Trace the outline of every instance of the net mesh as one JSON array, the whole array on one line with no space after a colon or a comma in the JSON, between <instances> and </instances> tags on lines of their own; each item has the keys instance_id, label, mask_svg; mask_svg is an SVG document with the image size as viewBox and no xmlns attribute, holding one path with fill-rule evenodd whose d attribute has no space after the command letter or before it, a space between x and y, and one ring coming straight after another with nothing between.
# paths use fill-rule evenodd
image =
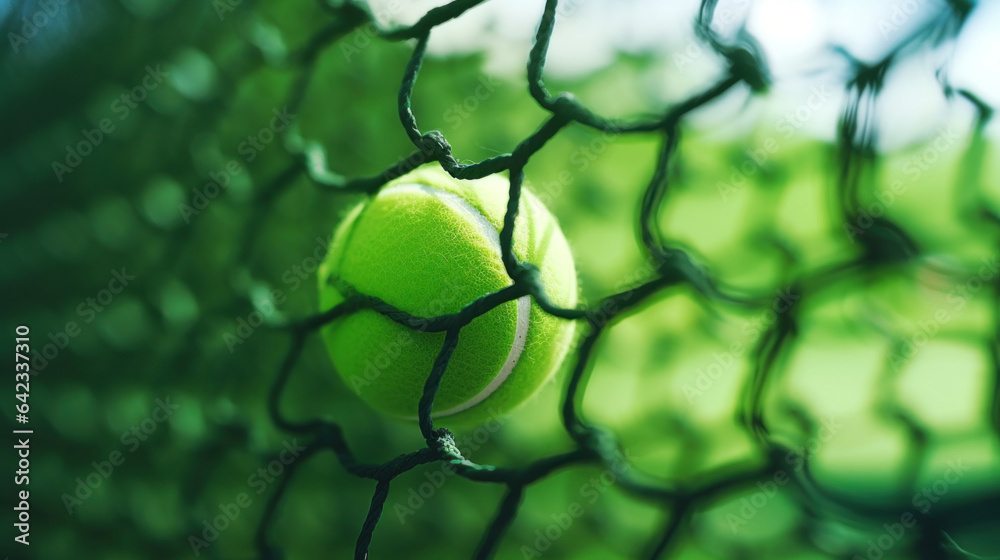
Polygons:
<instances>
[{"instance_id":1,"label":"net mesh","mask_svg":"<svg viewBox=\"0 0 1000 560\"><path fill-rule=\"evenodd\" d=\"M190 326L180 312L164 313L161 345L155 353L156 365L151 367L140 333L123 334L111 324L133 324L121 318L143 317L132 300L118 299L95 324L116 348L130 351L114 369L81 348L81 384L102 388L109 378L120 379L120 371L137 371L138 394L148 395L150 388L179 391L191 395L215 390L239 394L246 401L260 396L250 388L244 389L238 376L256 377L264 362L257 353L233 366L233 347L226 353L201 342L220 330L231 329L232 316L246 317L246 301L231 292L253 293L246 278L237 280L238 290L216 280L224 267L207 268L193 261L190 253L196 249L234 269L254 259L263 244L271 248L299 243L302 231L290 231L282 239L263 239L266 229L260 225L276 212L329 225L329 208L309 207L310 200L286 196L304 181L326 193L374 194L386 183L425 163L436 162L458 179L475 179L498 173L509 175L509 201L500 236L503 263L512 285L469 303L457 314L435 317L415 317L369 295L357 294L336 307L316 315L284 322L281 334L290 338L290 344L267 391L267 422L305 446L274 480L252 537L258 559L300 556L287 538L282 519L296 514L298 522L313 515L302 515L294 487L323 480L306 472L310 465L347 472L370 483L362 487L364 493L374 489L366 517L333 528L334 533L348 526L358 531L353 557L365 559L378 540L391 490L398 492L404 475L423 466L446 464L461 479L501 489L502 495L474 550L454 550L449 543L460 536L448 532L453 528L431 524L439 533L430 536L431 546L417 540L428 535L413 535L414 547L426 546L440 557L495 558L533 489L562 472L588 467L615 471L615 484L630 500L650 505L660 514L645 543L633 547L641 558L668 558L683 547L684 534L698 531L698 515L744 489L787 480L792 466L797 466L790 488L801 523L792 537L808 543L809 554L848 557L856 553L875 559L867 535L893 534L885 523L895 523L910 511L915 529L906 551L916 558L937 559L971 556L952 538L959 528L980 525L994 530L1000 495L994 463L987 463L987 476L959 499L941 501L925 511L909 500L933 463L931 449L943 440L960 441L964 435L937 433L905 399L895 397L895 386L913 354L914 332L908 325L882 320L868 299L859 304L866 319L889 345L889 351L880 356L873 400L878 416L903 432L907 443L898 462L904 467L893 475L896 483L886 499L866 501L828 489L813 466L811 452L801 442L819 439L825 426L815 411L799 400L776 401L771 394L787 374L781 367L796 358L796 344L804 341L812 324L825 319L815 310L829 300L828 293L846 285L851 293L876 294L872 299L893 300L892 291L899 286L885 278L904 279L936 292L979 279L975 293L959 293L962 298L984 302L972 326L963 324L957 337L974 343L986 356L986 380L975 389L987 402L983 407L989 442L974 440L980 449L995 446L1000 425L1000 322L996 319L1000 303L1000 276L980 272L979 253L965 248L995 250L1000 221L989 189L993 183L986 130L993 109L969 91L945 90L949 98L963 98L976 109L975 124L954 178L941 176L943 196L951 197L962 221L972 233L928 236L917 230L923 227L921 215L898 218L885 211L884 195L892 188L884 177L887 161L879 152L878 101L890 72L915 52L947 44L959 34L974 5L956 0L942 4L934 17L898 39L884 59L870 65L841 53L850 63L846 103L840 116L836 145L823 152L827 160L813 162L837 169L829 187L828 211L835 215L828 221L850 241L851 252L847 257L816 267L815 260L792 249L788 240L769 236L760 241L784 257L784 265L771 290L761 294L729 288L698 253L680 241L675 224L664 224L664 215L671 216L671 196L694 177L707 183L698 187L718 191L712 211L723 214L723 204L735 186L719 182L731 161L711 161L699 168L698 136L685 127L694 114L724 101L726 95L742 87L763 96L772 84L761 48L744 28L730 37L722 37L713 23L718 17L719 3L706 0L701 4L695 24L698 38L725 62L727 70L717 82L649 118L631 120L600 115L570 93L552 93L545 78L546 58L563 3L546 0L526 64L529 96L544 117L532 125L534 132L515 143L511 151L471 163L454 156L452 145L440 131L424 131L417 125L421 98L417 92L418 79L435 29L467 14L484 0L458 0L430 10L411 26L389 28L378 24L369 7L362 2L329 0L318 4L324 19L317 32L307 38L295 37L298 48L289 49L273 36L274 29L258 22L255 10L280 20L288 14L269 13L262 3L216 0L207 16L204 7L177 6L172 26L142 25L117 38L136 47L118 54L118 64L82 53L67 55L54 63L53 75L71 74L77 65L92 71L79 85L88 91L99 90L99 76L132 85L136 77L123 69L140 67L159 57L173 56L174 68L185 68L187 82L175 76L170 86L200 104L182 119L159 118L140 121L121 105L111 105L113 111L125 110L120 128L107 136L130 134L126 125L138 121L151 141L113 150L95 146L89 160L62 170L53 168L60 183L66 181L68 197L52 204L50 231L76 231L76 216L65 212L74 202L88 200L96 186L106 183L109 192L133 193L125 183L142 182L147 186L139 205L147 221L170 234L133 250L141 279L156 278L155 283L134 297L148 303L169 298L177 310L187 293L170 278L183 278L198 291L200 301L214 304L201 312L212 318ZM737 410L731 412L752 442L752 453L761 458L751 464L718 462L719 467L701 468L706 445L701 434L683 418L669 417L670 432L682 458L676 471L649 474L634 468L619 470L625 436L588 419L584 398L601 344L628 318L661 300L666 293L684 290L711 314L729 313L733 308L747 314L774 309L773 320L760 327L743 352L750 371L740 381ZM637 283L579 308L564 309L550 303L533 263L518 261L512 249L514 223L525 180L525 169L536 155L582 129L617 137L656 137L658 141L653 165L640 170L646 177L634 225L648 270ZM563 320L578 322L580 337L569 357L559 416L570 445L560 452L535 459L519 466L485 464L458 441L445 422L432 421L435 395L463 329L470 321L496 307L529 295L544 311ZM383 454L386 448L363 423L375 423L375 413L350 426L320 418L308 418L302 397L295 400L295 413L289 412L289 389L319 330L334 320L362 309L371 309L408 328L444 334L444 343L432 370L428 375L417 413L419 431L425 446L381 463L369 463L360 458ZM244 419L230 409L209 433L189 437L198 443L171 442L160 445L161 453L143 453L127 460L126 467L152 474L134 476L169 481L168 491L180 494L185 505L200 504L199 513L185 515L176 506L175 517L186 518L180 529L168 523L150 521L145 512L170 501L151 497L143 507L126 502L119 494L154 496L153 483L134 481L129 474L113 475L126 480L112 505L83 497L83 505L67 504L63 487L51 489L48 502L65 504L69 514L84 517L93 531L76 541L54 540L48 545L74 550L119 538L123 527L138 527L157 544L145 552L164 557L175 554L187 556L192 546L196 554L224 558L231 551L207 542L191 546L188 534L204 537L203 520L219 513L202 502L231 499L231 488L219 480L239 479L232 472L259 458L233 460L229 452L235 447L257 449L263 446L255 434L260 427L251 410ZM213 203L214 221L209 222L187 196L171 198L170 179L149 180L146 160L155 161L161 174L174 167L178 181L194 185L204 178L206 168L217 175L222 169L214 140L199 135L202 131L223 130L230 136L241 134L239 110L247 107L247 99L264 94L285 99L287 114L299 114L307 103L322 105L325 114L316 118L357 124L357 131L334 138L310 139L299 122L293 122L279 133L281 147L247 147L255 156L267 150L265 161L253 169L253 180L266 179L249 187L249 180L238 172L226 171L227 196L242 202L235 210ZM394 116L383 111L392 101L384 93L364 89L371 77L362 70L336 75L340 98L316 100L310 86L331 77L324 74L320 59L332 51L342 56L379 58L377 52L357 50L359 36L367 41L409 42L413 47L400 81ZM93 111L51 79L33 81L32 89L13 89L5 95L5 119L15 131L55 130L51 135L77 142L79 135L59 123ZM50 425L76 442L66 454L66 464L50 468L63 481L88 471L93 449L84 445L85 416L99 416L98 407L115 416L120 404L112 397L98 396L72 397L53 387L51 400L62 404L48 412ZM353 118L360 112L371 112L373 120L397 118L408 140L408 154L394 162L378 161L379 173L351 178L344 169L356 170L366 148L384 140ZM52 180L50 175L40 179L37 167L47 174L49 157L35 136L13 134L0 142L6 151L1 172L26 185ZM242 16L251 24L235 26L242 45L229 49L224 41L195 33L207 19L217 17L227 23ZM191 50L175 56L172 44L201 44L221 61L219 76L210 77L204 60ZM44 267L26 256L22 267L0 271L5 282L30 282L22 275L35 274ZM106 267L121 265L113 259L98 259L84 278L95 283L106 282ZM31 282L52 295L66 292L61 276L50 274ZM134 2L122 2L134 17L151 18L168 2L145 8ZM178 114L179 101L167 96L156 99L156 111L165 115ZM103 237L127 248L128 235L98 228ZM117 44L109 32L92 40L106 53ZM28 218L19 214L4 217L13 228L29 229ZM94 219L95 223L122 214L110 203ZM38 323L62 327L57 314L40 313ZM27 172L17 165L17 159L46 161ZM70 312L77 309L76 293L60 295ZM762 182L781 183L780 171L763 167L760 174L776 173ZM965 243L957 259L942 259L937 256ZM44 109L33 109L28 100L44 91ZM752 549L737 548L729 552L731 557L753 557ZM36 367L36 375L53 378L58 368ZM524 550L513 546L525 558L543 556L539 548ZM63 512L43 510L42 515L59 523ZM845 527L875 530L859 539ZM261 347L281 345L280 340L260 337ZM66 256L75 245L67 240L57 253ZM198 219L197 227L179 227L175 207L186 225ZM353 496L357 488L340 485L341 495ZM223 93L215 97L204 93L208 83ZM183 414L199 406L181 399ZM340 468L322 461L330 450ZM71 360L57 355L45 363L62 364ZM316 499L326 505L337 499L324 494ZM190 154L176 147L192 139ZM950 375L949 365L939 365L937 374ZM346 499L339 506L346 511L356 504ZM292 78L278 72L268 73L272 67L291 72ZM119 13L109 8L104 15L113 20ZM24 141L20 153L13 145L18 137ZM107 448L117 444L117 434L112 433ZM188 426L182 429L194 435L200 428ZM96 427L88 437L99 442ZM101 168L114 170L102 175L93 170ZM73 274L84 268L66 265ZM109 513L114 508L134 515ZM601 372L600 377L616 375L614 371ZM202 189L199 196L216 197ZM461 491L448 486L443 493ZM16 241L1 238L5 246ZM212 465L207 474L202 464ZM839 524L827 523L834 516ZM849 544L832 544L840 539ZM330 530L322 525L317 532Z\"/></svg>"},{"instance_id":2,"label":"net mesh","mask_svg":"<svg viewBox=\"0 0 1000 560\"><path fill-rule=\"evenodd\" d=\"M769 80L760 49L746 33L738 45L722 43L711 28L717 2L703 1L696 26L700 37L729 62L729 73L716 84L651 119L626 121L600 116L569 93L550 93L543 76L547 52L556 22L558 0L547 0L526 65L530 96L549 116L535 132L518 143L511 152L473 163L458 162L447 139L439 131L421 131L414 113L413 93L433 29L481 3L477 0L460 0L429 11L411 27L377 30L382 40L416 40L398 95L398 117L416 151L377 176L348 181L326 167L321 147L299 143L300 163L275 181L276 190L297 171L305 171L322 188L373 193L382 185L424 163L436 160L455 179L474 179L501 172L510 173L509 201L501 236L503 263L512 283L509 287L469 303L458 314L416 318L372 296L356 295L335 308L290 326L292 345L272 389L269 407L275 425L288 432L310 437L305 457L323 450L333 450L342 466L355 475L377 482L371 504L357 540L354 558L366 558L394 478L416 466L439 461L448 462L458 475L474 481L505 486L505 493L473 556L478 559L492 558L531 485L558 470L592 462L611 469L623 451L614 433L585 421L580 406L595 344L616 321L671 287L686 284L707 300L751 307L771 305L769 298L727 294L687 251L672 245L658 226L685 117L743 83L759 93L766 90ZM551 303L532 263L518 261L511 246L526 164L547 142L573 123L611 134L655 133L663 139L637 216L642 244L655 269L655 277L631 289L612 294L588 308L564 309ZM451 432L431 419L435 396L464 325L497 306L529 294L546 313L586 325L563 394L561 422L576 448L515 468L480 464L462 454ZM419 405L419 427L427 447L380 464L362 464L349 450L341 425L321 420L290 421L281 411L281 392L309 335L325 324L359 309L372 309L409 328L445 333L445 342L429 375ZM856 63L849 85L849 99L840 121L837 190L844 228L863 247L857 259L826 270L789 278L779 301L799 301L846 274L862 275L917 258L922 251L904 229L885 216L872 217L861 231L864 192L873 192L877 131L872 119L866 119L891 65L915 45L937 44L956 34L971 7L956 1L949 11L901 40L885 59L872 66ZM640 474L624 473L619 483L638 498L661 502L668 513L665 525L650 537L645 558L665 558L692 512L693 506L781 471L792 448L772 438L763 412L765 395L777 362L798 334L797 312L792 306L760 337L753 351L753 371L745 383L739 416L769 460L754 470L701 473L696 483L651 486ZM303 63L356 27L372 21L364 6L348 2L333 9L335 22L303 52ZM255 539L262 558L281 557L268 535L298 461L272 496ZM949 539L932 516L918 519L925 558L944 557ZM974 156L990 111L980 102L979 123L965 170L973 179L980 175L984 158ZM925 430L910 414L889 404L887 412L903 424L917 442L927 441ZM805 435L814 437L821 427L806 411L792 410ZM300 103L309 73L306 68L290 99L293 107ZM972 207L994 221L997 215L977 204Z\"/></svg>"}]
</instances>

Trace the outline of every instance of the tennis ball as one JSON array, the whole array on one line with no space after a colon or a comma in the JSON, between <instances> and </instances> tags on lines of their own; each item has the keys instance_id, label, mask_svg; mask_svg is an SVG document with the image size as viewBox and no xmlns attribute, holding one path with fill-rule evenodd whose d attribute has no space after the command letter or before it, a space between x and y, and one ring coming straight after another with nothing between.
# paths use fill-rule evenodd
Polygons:
<instances>
[{"instance_id":1,"label":"tennis ball","mask_svg":"<svg viewBox=\"0 0 1000 560\"><path fill-rule=\"evenodd\" d=\"M499 236L508 199L508 179L497 175L471 181L453 179L435 162L387 183L376 196L354 208L336 229L329 252L318 270L320 310L329 310L353 294L372 296L414 316L428 318L457 312L472 301L512 284L501 261ZM433 415L455 422L479 422L493 415L507 413L530 397L560 366L573 336L574 322L547 315L528 295L505 303L472 320L460 330L459 340L435 397ZM338 373L369 406L393 417L415 420L424 386L445 339L445 333L416 330L399 324L373 310L365 308L342 317L323 327L321 334ZM570 248L554 217L533 194L523 189L514 232L514 251L519 260L537 266L549 298L556 304L568 308L577 305L576 274Z\"/></svg>"}]
</instances>

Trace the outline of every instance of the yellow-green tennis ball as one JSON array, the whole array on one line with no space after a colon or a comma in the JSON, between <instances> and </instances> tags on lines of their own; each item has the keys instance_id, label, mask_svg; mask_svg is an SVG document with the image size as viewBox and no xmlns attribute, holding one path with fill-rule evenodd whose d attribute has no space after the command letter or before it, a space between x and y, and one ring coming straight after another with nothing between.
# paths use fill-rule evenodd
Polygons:
<instances>
[{"instance_id":1,"label":"yellow-green tennis ball","mask_svg":"<svg viewBox=\"0 0 1000 560\"><path fill-rule=\"evenodd\" d=\"M475 181L455 180L434 163L420 168L385 185L375 197L354 208L337 228L330 250L318 272L321 310L329 310L353 293L375 296L403 311L425 319L459 311L470 302L512 284L501 261L499 236L508 199L508 179L496 175ZM559 368L573 337L574 323L547 314L527 295L490 310L461 329L458 343L434 400L433 416L460 422L478 422L492 415L507 413L532 395ZM417 419L419 399L446 334L415 330L399 324L373 310L363 308L323 327L323 340L342 379L370 406L392 417ZM514 251L519 261L536 265L550 300L562 307L574 307L577 302L576 272L569 246L555 219L535 196L523 190L514 235Z\"/></svg>"}]
</instances>

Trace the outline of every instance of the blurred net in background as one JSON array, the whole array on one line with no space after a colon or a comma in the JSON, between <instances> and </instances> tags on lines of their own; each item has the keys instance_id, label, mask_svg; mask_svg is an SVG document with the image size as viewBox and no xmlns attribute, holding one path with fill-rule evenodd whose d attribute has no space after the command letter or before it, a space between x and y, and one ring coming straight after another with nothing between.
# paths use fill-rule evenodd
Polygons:
<instances>
[{"instance_id":1,"label":"blurred net in background","mask_svg":"<svg viewBox=\"0 0 1000 560\"><path fill-rule=\"evenodd\" d=\"M971 558L996 556L998 481L997 291L995 125L994 5L953 2L723 2L667 8L655 2L456 2L432 9L419 4L287 3L220 0L199 6L170 2L7 3L3 143L3 281L11 315L36 333L37 430L54 435L36 467L37 558L70 558L85 549L105 558L397 557L600 558ZM548 311L580 322L582 334L558 382L509 417L447 434L429 421L430 383L419 427L389 423L363 406L337 378L311 332L346 308L315 316L314 270L342 213L391 178L433 160L461 178L509 171L512 198L521 192L523 176L558 217L577 257L585 308ZM526 264L507 260L516 289L545 301ZM439 318L424 328L455 333L460 321ZM348 305L392 309L361 297Z\"/></svg>"}]
</instances>

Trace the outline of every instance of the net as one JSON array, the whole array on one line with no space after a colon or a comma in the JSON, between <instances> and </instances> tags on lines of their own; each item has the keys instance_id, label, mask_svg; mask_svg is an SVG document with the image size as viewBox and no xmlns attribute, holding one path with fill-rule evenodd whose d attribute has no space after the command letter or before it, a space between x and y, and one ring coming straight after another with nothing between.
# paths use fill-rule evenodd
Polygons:
<instances>
[{"instance_id":1,"label":"net","mask_svg":"<svg viewBox=\"0 0 1000 560\"><path fill-rule=\"evenodd\" d=\"M624 452L614 434L585 420L579 409L592 353L598 340L617 320L672 286L688 285L707 300L757 307L772 304L767 297L727 295L687 251L671 245L657 224L681 139L681 124L687 115L710 103L741 83L760 93L767 90L769 79L759 48L747 34L737 46L722 43L711 28L717 2L703 1L697 24L698 35L729 63L729 74L716 84L649 120L625 121L601 117L568 93L552 94L542 77L559 1L547 0L527 63L530 96L549 116L536 132L519 142L511 152L473 163L461 163L452 155L452 146L440 132L420 130L413 108L413 93L433 28L458 17L481 2L460 0L430 11L411 27L376 30L381 40L416 40L398 95L398 117L416 151L376 177L345 181L326 167L320 146L300 144L302 164L318 186L372 193L383 184L424 163L435 160L456 179L474 179L500 172L510 173L509 203L501 235L503 262L512 283L509 288L481 297L453 316L414 317L373 297L358 295L329 311L290 326L293 344L273 386L269 409L276 425L286 431L311 437L304 456L330 449L351 474L376 481L374 494L357 542L355 558L366 559L394 477L420 465L438 461L448 462L458 475L474 481L505 486L505 493L473 556L478 559L493 558L530 485L554 472L580 464L599 463L610 470ZM564 309L551 304L532 264L518 261L512 250L513 229L528 162L547 142L572 123L615 135L649 133L661 136L661 147L637 217L641 241L655 269L655 278L582 309ZM586 325L565 389L561 415L564 427L576 449L536 460L522 469L480 464L462 455L451 432L431 421L434 397L465 324L495 307L528 294L549 314ZM287 419L280 408L280 395L309 334L337 318L363 308L372 309L409 328L446 333L445 342L426 383L419 407L419 427L427 447L377 465L362 464L349 450L341 425L319 420L300 422ZM903 39L887 57L872 67L857 62L839 132L837 190L845 232L862 247L857 259L822 272L793 277L774 303L798 302L847 274L863 275L916 258L922 251L905 230L885 216L869 217L862 229L863 192L873 192L877 130L869 116L889 67L913 45L938 44L957 33L971 6L955 3L944 21L935 19ZM776 322L763 333L753 350L753 372L745 384L740 417L770 461L759 468L740 472L703 473L696 484L653 486L632 473L622 473L621 486L638 498L660 502L669 511L667 523L650 538L646 558L665 558L695 506L755 481L771 479L783 472L792 448L772 438L763 413L765 394L777 363L798 332L797 307L784 304ZM335 9L336 23L314 41L304 55L304 61L357 26L372 22L363 6L347 3ZM269 543L268 533L293 472L289 473L272 497L255 539L262 558L280 557L279 550ZM943 554L950 539L934 517L921 517L916 522L928 558ZM927 440L922 427L911 417L888 404L886 412L902 423L918 442ZM806 436L814 437L823 428L805 411L793 410ZM978 148L989 109L980 103L979 127L970 151ZM981 174L982 156L964 167L972 181ZM307 71L295 91L302 92ZM293 108L302 94L292 93Z\"/></svg>"},{"instance_id":2,"label":"net","mask_svg":"<svg viewBox=\"0 0 1000 560\"><path fill-rule=\"evenodd\" d=\"M38 543L44 558L114 547L107 557L244 557L252 545L256 558L311 557L329 552L295 537L357 535L353 557L493 557L572 554L574 558L766 557L957 558L989 557L1000 497L996 444L1000 420L1000 276L996 268L997 218L990 103L940 77L947 100L972 107L974 124L968 138L944 130L931 144L900 156L882 148L888 77L922 53L951 48L977 6L957 0L925 7L932 16L904 32L892 14L877 27L893 46L873 64L844 53L847 89L834 145L777 140L749 141L707 141L695 121L742 91L764 98L776 87L761 46L745 25L729 33L719 23L731 5L704 0L694 25L698 40L679 67L704 48L724 62L721 78L646 118L606 117L570 92L556 92L545 66L560 20L581 3L546 0L535 29L526 65L528 101L472 130L463 115L418 88L435 31L473 16L484 0L457 0L430 10L410 26L387 27L360 1L322 1L306 7L223 0L204 6L125 0L95 4L93 24L69 30L61 23L81 7L26 5L5 20L12 46L8 68L40 67L0 93L11 135L0 141L5 225L0 251L22 247L0 277L10 292L38 296L10 307L50 340L33 362L48 427L68 443L39 472L58 483L41 490L40 519L58 528L68 519L86 530ZM345 200L374 194L386 183L432 161L460 180L502 173L509 177L509 201L499 241L510 287L481 297L453 315L418 318L364 293L314 315L278 309L284 297L315 282L307 269L282 262L290 247L321 257L329 245L331 209L297 189ZM579 326L559 397L560 451L491 454L432 418L435 396L465 325L485 312L528 295L547 313ZM612 164L618 184L640 181L637 213L631 221L644 264L601 298L569 310L551 303L532 263L517 260L511 243L527 167L551 151L582 173L592 138L657 139L652 156L622 158ZM336 423L318 393L335 392L327 358L310 353L321 327L365 308L408 328L445 335L419 403L416 447L348 397ZM662 448L672 467L648 473L630 459L629 430L606 427L593 406L627 379L632 362L599 357L640 332L652 339L641 353L652 365L628 398L646 396L650 414L631 426ZM443 496L496 488L496 504L474 547L461 548L488 494L476 494L475 509L443 499L437 508L404 507L411 472L456 476L466 486L434 484ZM608 474L578 486L580 503L613 487L622 494L582 513L577 502L549 518L526 505L545 483L585 468ZM707 393L726 384L721 373L740 363L747 372L732 376L735 407L716 412L747 440L723 451L691 411L712 408ZM743 210L752 216L743 254L728 254L729 264L705 256L695 238L723 228ZM595 164L592 179L568 179L540 195L571 191L592 208L612 203L593 183L608 179ZM866 450L896 467L869 473L863 463L815 461L833 432L848 459ZM825 414L855 384L871 388L863 406L836 408L837 417L864 416L871 425L851 432ZM708 368L675 359L701 335L723 341ZM738 289L721 272L766 259L774 268ZM179 405L163 429L135 433L155 401ZM478 70L480 61L435 61L439 82ZM580 258L610 269L621 244L608 242ZM461 157L483 138L511 150L472 162ZM426 125L434 119L421 106L455 117L448 137ZM321 380L295 393L295 379L315 364ZM580 519L571 553L552 544ZM750 317L740 333L718 325L720 316ZM529 123L531 134L514 138L499 122ZM126 287L103 300L109 269ZM791 112L783 122L792 137L805 119ZM959 151L954 176L935 162ZM42 41L56 31L61 41L91 46L59 52L60 41ZM317 224L327 233L303 245L304 231ZM65 196L36 198L54 180ZM825 349L803 353L819 336L834 341ZM107 467L108 452L124 452L125 463ZM415 449L382 463L387 448ZM613 10L638 19L635 7L623 2ZM808 223L816 227L786 227L789 213ZM81 75L71 90L54 76ZM897 6L901 18L917 18L904 1ZM858 339L886 344L877 351L855 344ZM273 454L273 433L290 438ZM403 529L385 528L391 511ZM398 53L372 45L403 43ZM433 519L450 506L456 519Z\"/></svg>"}]
</instances>

